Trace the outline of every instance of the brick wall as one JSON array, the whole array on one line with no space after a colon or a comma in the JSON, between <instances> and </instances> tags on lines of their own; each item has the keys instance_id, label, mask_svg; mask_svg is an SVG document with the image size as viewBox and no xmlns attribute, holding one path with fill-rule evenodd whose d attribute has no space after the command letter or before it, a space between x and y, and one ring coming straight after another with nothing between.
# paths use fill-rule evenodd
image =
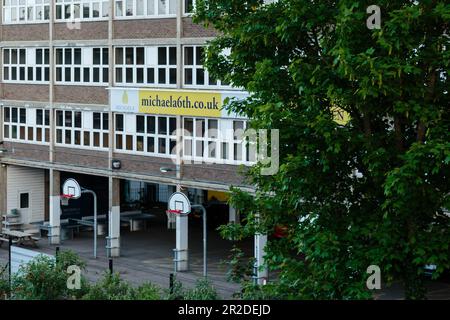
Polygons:
<instances>
[{"instance_id":1,"label":"brick wall","mask_svg":"<svg viewBox=\"0 0 450 320\"><path fill-rule=\"evenodd\" d=\"M188 180L202 182L214 182L222 184L233 185L237 186L248 185L244 181L244 176L238 172L242 169L238 166L225 165L211 164L203 164L199 165L183 165L183 179Z\"/></svg>"},{"instance_id":2,"label":"brick wall","mask_svg":"<svg viewBox=\"0 0 450 320\"><path fill-rule=\"evenodd\" d=\"M109 169L108 152L106 151L96 151L81 149L61 147L56 147L54 155L55 155L55 163L67 165L71 165L79 167L93 168L98 169Z\"/></svg>"},{"instance_id":3,"label":"brick wall","mask_svg":"<svg viewBox=\"0 0 450 320\"><path fill-rule=\"evenodd\" d=\"M183 18L183 37L189 38L202 37L213 37L217 36L217 32L212 28L211 27L207 29L200 24L196 24L192 22L192 18Z\"/></svg>"},{"instance_id":4,"label":"brick wall","mask_svg":"<svg viewBox=\"0 0 450 320\"><path fill-rule=\"evenodd\" d=\"M4 157L26 160L45 161L49 161L49 147L44 145L31 144L11 142L7 142L5 141L3 146L7 151Z\"/></svg>"},{"instance_id":5,"label":"brick wall","mask_svg":"<svg viewBox=\"0 0 450 320\"><path fill-rule=\"evenodd\" d=\"M95 40L108 39L108 21L103 21L101 22L84 22L80 23L80 29L75 29L73 24L69 25L66 23L54 23L54 40Z\"/></svg>"},{"instance_id":6,"label":"brick wall","mask_svg":"<svg viewBox=\"0 0 450 320\"><path fill-rule=\"evenodd\" d=\"M20 24L18 25L5 25L1 26L2 32L2 41L40 41L49 39L49 24Z\"/></svg>"},{"instance_id":7,"label":"brick wall","mask_svg":"<svg viewBox=\"0 0 450 320\"><path fill-rule=\"evenodd\" d=\"M58 85L54 87L55 102L64 103L71 103L94 104L101 104L108 105L108 92L106 87L89 86L68 86Z\"/></svg>"},{"instance_id":8,"label":"brick wall","mask_svg":"<svg viewBox=\"0 0 450 320\"><path fill-rule=\"evenodd\" d=\"M8 84L2 83L2 99L7 100L27 101L48 102L49 98L49 89L48 85L30 84Z\"/></svg>"},{"instance_id":9,"label":"brick wall","mask_svg":"<svg viewBox=\"0 0 450 320\"><path fill-rule=\"evenodd\" d=\"M152 19L130 20L118 20L114 21L114 39L135 39L158 38L176 38L176 18L167 18L165 19Z\"/></svg>"}]
</instances>

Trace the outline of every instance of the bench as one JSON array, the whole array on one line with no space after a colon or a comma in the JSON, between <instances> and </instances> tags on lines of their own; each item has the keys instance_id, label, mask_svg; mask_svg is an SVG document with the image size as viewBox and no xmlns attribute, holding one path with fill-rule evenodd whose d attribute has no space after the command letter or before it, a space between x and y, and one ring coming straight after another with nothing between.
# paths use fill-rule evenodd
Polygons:
<instances>
[{"instance_id":1,"label":"bench","mask_svg":"<svg viewBox=\"0 0 450 320\"><path fill-rule=\"evenodd\" d=\"M0 237L0 247L2 246L3 242L8 243L9 243L9 239L7 238ZM12 243L15 244L19 241L16 240L13 240Z\"/></svg>"}]
</instances>

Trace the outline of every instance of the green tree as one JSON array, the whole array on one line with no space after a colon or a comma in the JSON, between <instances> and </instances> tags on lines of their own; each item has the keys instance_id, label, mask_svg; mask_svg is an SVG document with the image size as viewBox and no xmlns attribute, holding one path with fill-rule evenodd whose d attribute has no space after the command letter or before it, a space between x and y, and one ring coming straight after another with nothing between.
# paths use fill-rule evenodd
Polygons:
<instances>
[{"instance_id":1,"label":"green tree","mask_svg":"<svg viewBox=\"0 0 450 320\"><path fill-rule=\"evenodd\" d=\"M436 277L450 268L450 219L444 208L450 208L450 142L449 82L448 77L450 39L449 35L450 5L445 0L406 1L377 0L381 10L381 29L369 30L366 9L374 1L342 1L280 0L268 5L259 0L197 0L196 21L215 28L220 36L209 43L205 64L213 76L227 81L248 91L252 95L244 101L229 101L227 108L249 117L251 127L258 129L280 129L280 171L272 176L262 176L259 163L249 170L248 179L257 188L254 196L235 189L231 202L247 216L247 223L240 232L248 234L257 229L270 233L279 225L287 227L285 238L269 240L266 257L269 268L278 271L277 290L270 289L275 296L286 298L320 299L368 298L372 294L366 289L367 267L374 264L380 266L384 281L402 280L407 299L418 299L426 297L422 276L424 264L437 264ZM347 123L337 123L335 109L349 113L350 119ZM258 222L253 218L260 213Z\"/></svg>"}]
</instances>

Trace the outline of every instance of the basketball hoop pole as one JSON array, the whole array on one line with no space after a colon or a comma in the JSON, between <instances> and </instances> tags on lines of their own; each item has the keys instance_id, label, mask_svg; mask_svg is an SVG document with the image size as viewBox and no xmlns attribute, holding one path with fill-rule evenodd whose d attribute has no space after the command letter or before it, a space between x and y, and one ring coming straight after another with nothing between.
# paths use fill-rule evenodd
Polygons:
<instances>
[{"instance_id":1,"label":"basketball hoop pole","mask_svg":"<svg viewBox=\"0 0 450 320\"><path fill-rule=\"evenodd\" d=\"M197 208L202 210L203 218L203 275L206 279L207 275L207 216L205 207L202 205L193 205L190 207L195 208Z\"/></svg>"},{"instance_id":2,"label":"basketball hoop pole","mask_svg":"<svg viewBox=\"0 0 450 320\"><path fill-rule=\"evenodd\" d=\"M92 195L94 200L94 258L97 258L97 197L95 192L91 190L86 189L82 189L81 193L88 193Z\"/></svg>"}]
</instances>

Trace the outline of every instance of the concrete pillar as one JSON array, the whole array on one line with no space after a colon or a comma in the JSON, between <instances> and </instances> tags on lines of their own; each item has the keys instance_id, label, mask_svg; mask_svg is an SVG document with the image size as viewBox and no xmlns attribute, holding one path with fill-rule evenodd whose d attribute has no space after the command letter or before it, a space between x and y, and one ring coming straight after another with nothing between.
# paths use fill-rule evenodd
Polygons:
<instances>
[{"instance_id":1,"label":"concrete pillar","mask_svg":"<svg viewBox=\"0 0 450 320\"><path fill-rule=\"evenodd\" d=\"M175 265L176 271L189 271L189 262L188 239L188 216L176 215L176 239L175 258L176 260ZM181 185L177 185L177 192L183 192Z\"/></svg>"},{"instance_id":2,"label":"concrete pillar","mask_svg":"<svg viewBox=\"0 0 450 320\"><path fill-rule=\"evenodd\" d=\"M108 257L120 257L120 180L115 178L109 177L109 198L110 202L109 207L109 227L107 241L107 253Z\"/></svg>"},{"instance_id":3,"label":"concrete pillar","mask_svg":"<svg viewBox=\"0 0 450 320\"><path fill-rule=\"evenodd\" d=\"M188 271L189 267L188 238L188 216L177 215L176 220L176 253L175 258L177 259L176 264L176 271Z\"/></svg>"},{"instance_id":4,"label":"concrete pillar","mask_svg":"<svg viewBox=\"0 0 450 320\"><path fill-rule=\"evenodd\" d=\"M0 167L0 219L1 217L0 226L0 232L2 229L3 224L1 222L3 218L2 217L2 216L7 214L7 166L1 162Z\"/></svg>"},{"instance_id":5,"label":"concrete pillar","mask_svg":"<svg viewBox=\"0 0 450 320\"><path fill-rule=\"evenodd\" d=\"M254 244L255 256L255 280L256 284L262 285L266 284L268 276L268 269L265 263L264 254L265 256L265 247L267 243L267 235L255 234Z\"/></svg>"},{"instance_id":6,"label":"concrete pillar","mask_svg":"<svg viewBox=\"0 0 450 320\"><path fill-rule=\"evenodd\" d=\"M61 186L60 179L60 172L54 169L50 169L49 179L50 183L49 212L49 220L50 225L49 236L49 240L50 244L60 244L60 223L61 207L60 190Z\"/></svg>"}]
</instances>

